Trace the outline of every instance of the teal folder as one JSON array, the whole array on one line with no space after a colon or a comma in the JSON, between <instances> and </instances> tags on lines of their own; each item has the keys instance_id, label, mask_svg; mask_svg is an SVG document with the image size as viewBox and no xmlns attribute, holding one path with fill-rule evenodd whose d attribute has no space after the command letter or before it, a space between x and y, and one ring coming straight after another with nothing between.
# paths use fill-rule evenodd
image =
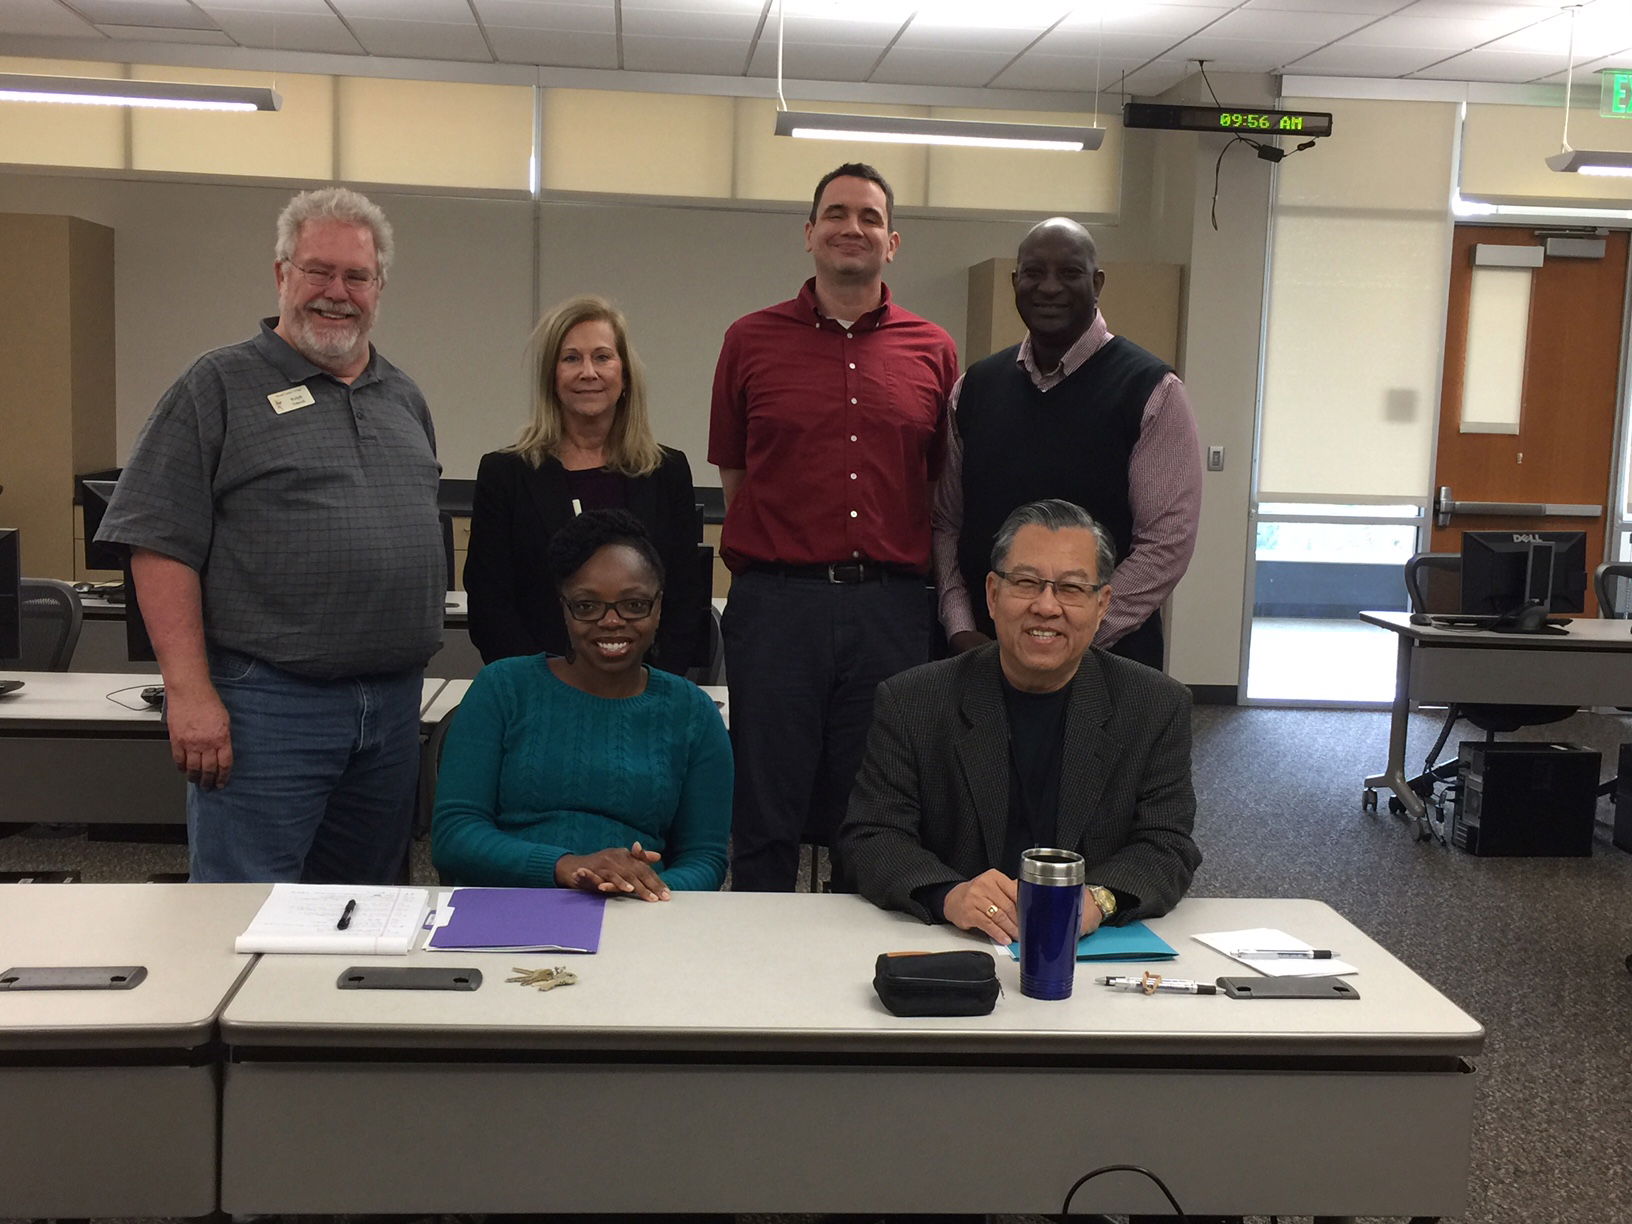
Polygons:
<instances>
[{"instance_id":1,"label":"teal folder","mask_svg":"<svg viewBox=\"0 0 1632 1224\"><path fill-rule=\"evenodd\" d=\"M1076 960L1081 961L1162 961L1174 959L1178 953L1143 922L1137 921L1121 926L1101 928L1079 939ZM1017 962L1020 956L1019 943L1015 942L1009 945L1010 956Z\"/></svg>"}]
</instances>

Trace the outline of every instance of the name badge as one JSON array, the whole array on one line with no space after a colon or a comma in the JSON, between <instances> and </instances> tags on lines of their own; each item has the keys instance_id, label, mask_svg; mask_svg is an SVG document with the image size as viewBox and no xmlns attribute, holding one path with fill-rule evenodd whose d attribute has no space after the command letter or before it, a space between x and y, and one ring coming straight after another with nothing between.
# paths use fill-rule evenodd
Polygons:
<instances>
[{"instance_id":1,"label":"name badge","mask_svg":"<svg viewBox=\"0 0 1632 1224\"><path fill-rule=\"evenodd\" d=\"M315 400L309 389L302 384L285 390L269 394L267 398L275 413L281 415L313 404Z\"/></svg>"}]
</instances>

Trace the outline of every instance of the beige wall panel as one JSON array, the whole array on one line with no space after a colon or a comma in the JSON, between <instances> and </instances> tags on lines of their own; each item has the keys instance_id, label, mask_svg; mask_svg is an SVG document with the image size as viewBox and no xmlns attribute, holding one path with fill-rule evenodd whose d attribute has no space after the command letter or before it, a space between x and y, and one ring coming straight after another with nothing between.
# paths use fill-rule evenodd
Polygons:
<instances>
[{"instance_id":1,"label":"beige wall panel","mask_svg":"<svg viewBox=\"0 0 1632 1224\"><path fill-rule=\"evenodd\" d=\"M771 100L736 98L736 181L734 195L739 199L809 201L817 183L829 170L848 162L864 162L877 168L891 185L897 207L926 204L927 147L923 146L799 139L774 135L776 104ZM788 108L798 110L924 117L930 113L928 107L884 104L839 104L793 100Z\"/></svg>"},{"instance_id":2,"label":"beige wall panel","mask_svg":"<svg viewBox=\"0 0 1632 1224\"><path fill-rule=\"evenodd\" d=\"M529 87L340 77L337 82L339 129L339 178L355 182L528 190L532 144L533 93Z\"/></svg>"},{"instance_id":3,"label":"beige wall panel","mask_svg":"<svg viewBox=\"0 0 1632 1224\"><path fill-rule=\"evenodd\" d=\"M543 96L542 179L543 189L683 197L728 198L732 195L733 99L717 97L547 88Z\"/></svg>"},{"instance_id":4,"label":"beige wall panel","mask_svg":"<svg viewBox=\"0 0 1632 1224\"><path fill-rule=\"evenodd\" d=\"M132 111L132 165L134 169L186 173L324 180L334 173L334 78L324 76L136 65L130 70L136 79L276 88L284 102L279 112L231 113L137 109Z\"/></svg>"},{"instance_id":5,"label":"beige wall panel","mask_svg":"<svg viewBox=\"0 0 1632 1224\"><path fill-rule=\"evenodd\" d=\"M926 203L933 206L968 209L1016 210L1039 214L1064 213L1085 221L1118 215L1122 156L1122 129L1119 120L1101 114L1098 123L1107 129L1103 145L1098 151L1077 153L928 146ZM1091 126L1095 117L1090 113L997 111L938 107L929 111L934 118Z\"/></svg>"},{"instance_id":6,"label":"beige wall panel","mask_svg":"<svg viewBox=\"0 0 1632 1224\"><path fill-rule=\"evenodd\" d=\"M1178 368L1183 269L1177 264L1108 263L1101 261L1107 277L1099 305L1113 334L1123 335ZM970 269L969 318L965 365L1021 341L1027 332L1014 306L1011 276L1017 261L1007 258L984 261Z\"/></svg>"},{"instance_id":7,"label":"beige wall panel","mask_svg":"<svg viewBox=\"0 0 1632 1224\"><path fill-rule=\"evenodd\" d=\"M104 180L0 174L0 211L74 214L113 228L117 238L116 297L118 412L117 462L122 462L156 401L199 353L253 336L259 319L277 312L272 263L275 219L290 193L282 188ZM525 201L465 200L374 191L371 197L384 208L396 231L398 254L374 336L379 349L418 381L430 402L446 476L471 478L481 454L513 440L526 400L522 351L532 324L532 206ZM596 235L597 250L604 257L606 236Z\"/></svg>"},{"instance_id":8,"label":"beige wall panel","mask_svg":"<svg viewBox=\"0 0 1632 1224\"><path fill-rule=\"evenodd\" d=\"M94 445L89 432L98 424L112 432L111 405L100 401L111 389L111 331L106 325L111 310L112 234L66 216L0 215L0 264L30 288L29 293L0 295L0 480L0 524L21 528L23 571L30 576L70 578L73 573L72 477L77 434L86 449L108 450Z\"/></svg>"},{"instance_id":9,"label":"beige wall panel","mask_svg":"<svg viewBox=\"0 0 1632 1224\"><path fill-rule=\"evenodd\" d=\"M1632 178L1552 172L1544 158L1561 151L1563 107L1469 104L1464 128L1460 190L1464 198L1496 203L1596 206L1624 209L1632 205ZM1570 116L1570 144L1577 149L1632 151L1632 120L1600 117L1595 110L1575 106ZM1597 81L1589 79L1585 92L1596 98Z\"/></svg>"},{"instance_id":10,"label":"beige wall panel","mask_svg":"<svg viewBox=\"0 0 1632 1224\"><path fill-rule=\"evenodd\" d=\"M1448 220L1374 216L1361 222L1284 212L1277 218L1274 247L1274 284L1266 355L1260 487L1267 494L1334 493L1420 497L1428 490L1438 395L1451 226Z\"/></svg>"},{"instance_id":11,"label":"beige wall panel","mask_svg":"<svg viewBox=\"0 0 1632 1224\"><path fill-rule=\"evenodd\" d=\"M115 236L111 229L74 218L69 219L70 242L68 272L72 327L69 341L71 417L70 463L73 474L113 466L116 458L115 293Z\"/></svg>"},{"instance_id":12,"label":"beige wall panel","mask_svg":"<svg viewBox=\"0 0 1632 1224\"><path fill-rule=\"evenodd\" d=\"M1457 108L1455 103L1398 101L1287 98L1281 101L1286 109L1328 111L1334 114L1333 136L1318 140L1315 147L1282 161L1278 176L1278 206L1382 210L1430 210L1442 214L1448 212L1451 186L1446 170L1456 134Z\"/></svg>"},{"instance_id":13,"label":"beige wall panel","mask_svg":"<svg viewBox=\"0 0 1632 1224\"><path fill-rule=\"evenodd\" d=\"M0 163L105 168L125 167L125 134L127 117L122 108L0 101ZM99 62L0 57L0 72L31 74L120 78L126 74L125 66Z\"/></svg>"}]
</instances>

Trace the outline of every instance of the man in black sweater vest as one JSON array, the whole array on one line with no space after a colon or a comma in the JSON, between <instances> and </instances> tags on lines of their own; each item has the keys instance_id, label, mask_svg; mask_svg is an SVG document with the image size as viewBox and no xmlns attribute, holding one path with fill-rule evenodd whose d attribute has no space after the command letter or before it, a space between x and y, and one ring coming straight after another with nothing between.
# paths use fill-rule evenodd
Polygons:
<instances>
[{"instance_id":1,"label":"man in black sweater vest","mask_svg":"<svg viewBox=\"0 0 1632 1224\"><path fill-rule=\"evenodd\" d=\"M1194 549L1201 502L1202 465L1195 421L1183 385L1170 367L1132 342L1110 334L1097 304L1104 281L1093 239L1084 227L1068 218L1052 218L1034 226L1020 245L1012 278L1017 309L1029 332L1024 342L971 365L952 393L948 455L935 499L934 557L942 623L955 652L990 642L993 628L981 594L996 530L1016 506L1055 497L1081 505L1111 533L1116 548L1115 601L1093 644L1159 669L1165 661L1160 606L1183 575Z\"/></svg>"}]
</instances>

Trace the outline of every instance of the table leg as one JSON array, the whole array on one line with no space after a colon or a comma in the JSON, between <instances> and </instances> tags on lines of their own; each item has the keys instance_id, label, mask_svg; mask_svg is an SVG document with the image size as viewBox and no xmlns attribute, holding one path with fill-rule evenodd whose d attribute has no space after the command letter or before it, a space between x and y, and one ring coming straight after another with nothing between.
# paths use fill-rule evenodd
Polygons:
<instances>
[{"instance_id":1,"label":"table leg","mask_svg":"<svg viewBox=\"0 0 1632 1224\"><path fill-rule=\"evenodd\" d=\"M1375 805L1375 788L1386 785L1403 807L1405 816L1416 823L1419 839L1425 839L1431 834L1425 802L1411 789L1405 769L1405 758L1410 712L1410 675L1414 640L1402 633L1398 640L1395 695L1392 707L1387 765L1383 773L1365 778L1368 806Z\"/></svg>"}]
</instances>

